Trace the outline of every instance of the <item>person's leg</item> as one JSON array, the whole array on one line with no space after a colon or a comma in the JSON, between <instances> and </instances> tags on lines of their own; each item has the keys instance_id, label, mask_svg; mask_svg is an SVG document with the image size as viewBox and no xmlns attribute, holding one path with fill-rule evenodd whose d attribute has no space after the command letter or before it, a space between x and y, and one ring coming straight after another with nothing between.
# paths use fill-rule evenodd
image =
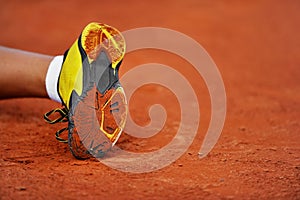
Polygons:
<instances>
[{"instance_id":1,"label":"person's leg","mask_svg":"<svg viewBox=\"0 0 300 200\"><path fill-rule=\"evenodd\" d=\"M25 97L48 97L45 84L45 80L48 68L51 61L54 58L51 56L19 50L0 46L0 76L1 74L0 83L0 99L10 98Z\"/></svg>"}]
</instances>

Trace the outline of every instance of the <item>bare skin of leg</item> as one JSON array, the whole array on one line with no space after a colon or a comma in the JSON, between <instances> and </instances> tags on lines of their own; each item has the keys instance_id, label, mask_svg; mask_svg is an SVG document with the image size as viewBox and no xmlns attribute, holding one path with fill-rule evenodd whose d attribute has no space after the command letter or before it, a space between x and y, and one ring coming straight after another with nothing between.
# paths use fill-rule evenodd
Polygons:
<instances>
[{"instance_id":1,"label":"bare skin of leg","mask_svg":"<svg viewBox=\"0 0 300 200\"><path fill-rule=\"evenodd\" d=\"M0 83L0 99L12 98L25 97L43 97L48 98L45 83L46 74L50 63L53 57L51 56L19 50L0 46L0 76L1 74Z\"/></svg>"}]
</instances>

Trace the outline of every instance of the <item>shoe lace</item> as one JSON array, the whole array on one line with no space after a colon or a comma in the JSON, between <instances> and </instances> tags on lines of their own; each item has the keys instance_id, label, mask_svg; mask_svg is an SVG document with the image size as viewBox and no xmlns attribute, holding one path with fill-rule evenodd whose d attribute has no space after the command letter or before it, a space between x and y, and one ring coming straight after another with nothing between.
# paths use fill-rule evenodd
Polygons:
<instances>
[{"instance_id":1,"label":"shoe lace","mask_svg":"<svg viewBox=\"0 0 300 200\"><path fill-rule=\"evenodd\" d=\"M57 108L48 112L44 114L44 119L47 123L52 124L68 122L68 109L64 107L65 108ZM65 131L69 129L66 127L57 131L55 134L56 139L60 142L64 143L68 143L68 140L66 140L60 137L60 135ZM59 115L57 118L51 119L50 116L55 114L55 113Z\"/></svg>"}]
</instances>

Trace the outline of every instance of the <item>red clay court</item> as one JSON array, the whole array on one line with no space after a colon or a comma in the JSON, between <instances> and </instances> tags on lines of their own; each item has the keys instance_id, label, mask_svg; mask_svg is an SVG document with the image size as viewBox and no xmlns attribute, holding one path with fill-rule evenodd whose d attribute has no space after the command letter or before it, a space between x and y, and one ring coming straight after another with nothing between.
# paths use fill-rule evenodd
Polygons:
<instances>
[{"instance_id":1,"label":"red clay court","mask_svg":"<svg viewBox=\"0 0 300 200\"><path fill-rule=\"evenodd\" d=\"M136 174L121 172L108 167L92 159L83 161L76 160L69 151L67 145L57 142L53 134L60 126L51 126L43 121L43 113L61 105L46 99L16 99L0 101L0 171L0 199L238 199L300 199L300 104L300 35L300 2L295 0L281 1L277 0L249 1L199 1L195 0L177 1L105 1L31 1L1 1L0 14L1 35L0 44L9 47L52 55L60 55L72 44L86 24L92 21L103 22L124 31L135 28L152 26L169 28L183 33L193 38L205 48L217 65L224 81L227 97L227 114L224 128L217 144L207 157L198 160L197 153L210 120L210 101L208 92L201 77L195 76L188 63L172 54L151 50L132 52L125 56L121 72L121 76L134 67L143 63L156 62L171 66L190 78L201 104L201 117L197 137L188 150L180 158L170 165L160 170L148 173ZM140 88L135 95L134 102L130 102L130 109L136 122L144 126L149 120L147 108L154 103L160 102L166 108L168 116L164 129L157 135L148 139L137 139L124 133L118 143L120 147L133 152L146 152L161 148L172 139L180 121L177 102L173 94L166 88L154 87L150 85Z\"/></svg>"}]
</instances>

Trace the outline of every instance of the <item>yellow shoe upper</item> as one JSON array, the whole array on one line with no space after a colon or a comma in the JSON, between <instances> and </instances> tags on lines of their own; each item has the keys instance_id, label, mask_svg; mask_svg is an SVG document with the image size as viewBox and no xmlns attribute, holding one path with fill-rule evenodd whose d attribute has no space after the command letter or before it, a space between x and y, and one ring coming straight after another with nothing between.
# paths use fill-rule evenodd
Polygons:
<instances>
[{"instance_id":1,"label":"yellow shoe upper","mask_svg":"<svg viewBox=\"0 0 300 200\"><path fill-rule=\"evenodd\" d=\"M83 85L82 81L82 56L79 50L78 44L78 40L75 41L75 42L68 51L64 60L60 74L58 84L58 90L60 97L62 101L69 110L69 107L70 97L73 90L75 90L79 96L82 94L82 89Z\"/></svg>"}]
</instances>

